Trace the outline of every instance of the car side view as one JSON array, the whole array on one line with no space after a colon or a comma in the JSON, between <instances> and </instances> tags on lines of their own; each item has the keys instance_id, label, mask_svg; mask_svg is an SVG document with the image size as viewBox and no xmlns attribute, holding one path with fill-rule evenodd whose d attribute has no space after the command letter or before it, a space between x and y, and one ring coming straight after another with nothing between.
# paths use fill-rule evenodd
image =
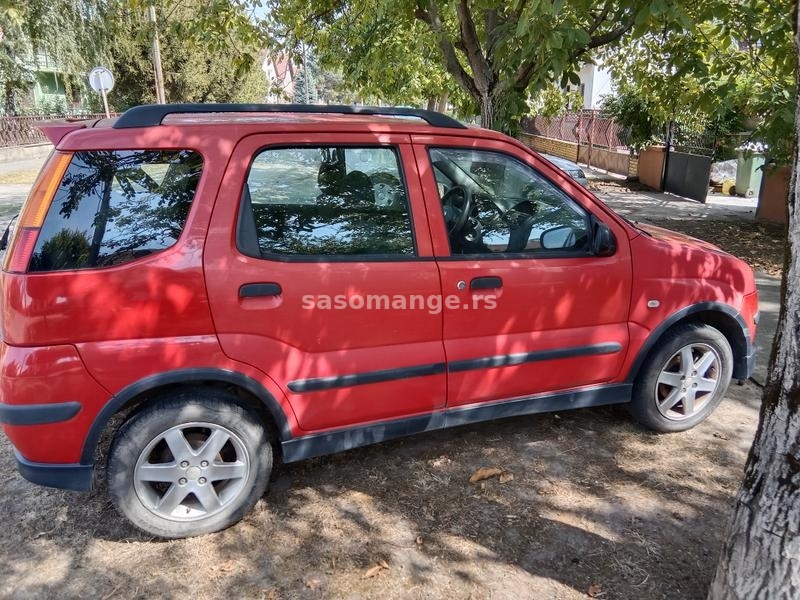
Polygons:
<instances>
[{"instance_id":1,"label":"car side view","mask_svg":"<svg viewBox=\"0 0 800 600\"><path fill-rule=\"evenodd\" d=\"M638 422L659 432L683 431L703 421L721 401L732 378L747 379L754 365L758 302L753 273L744 262L703 241L622 219L571 177L514 139L428 111L385 107L201 104L136 106L116 119L48 124L42 128L55 146L13 227L0 276L0 422L13 445L20 473L32 483L88 491L103 471L113 503L134 525L158 537L177 538L218 531L239 521L265 492L273 465L328 454L411 434L515 415L624 403Z\"/></svg>"}]
</instances>

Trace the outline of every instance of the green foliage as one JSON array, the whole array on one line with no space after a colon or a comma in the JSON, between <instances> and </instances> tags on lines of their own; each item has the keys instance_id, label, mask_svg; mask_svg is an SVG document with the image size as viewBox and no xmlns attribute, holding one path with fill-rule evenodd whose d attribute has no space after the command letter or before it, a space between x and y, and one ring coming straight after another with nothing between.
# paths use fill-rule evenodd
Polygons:
<instances>
[{"instance_id":1,"label":"green foliage","mask_svg":"<svg viewBox=\"0 0 800 600\"><path fill-rule=\"evenodd\" d=\"M608 96L603 99L602 110L603 115L613 118L628 130L628 144L633 150L638 151L647 146L663 140L664 126L669 116L661 103L651 101L642 95L638 95L633 85L624 83L618 90L616 94Z\"/></svg>"},{"instance_id":2,"label":"green foliage","mask_svg":"<svg viewBox=\"0 0 800 600\"><path fill-rule=\"evenodd\" d=\"M722 0L708 0L686 7L688 27L676 22L641 37L624 39L619 48L607 53L605 61L618 80L627 82L627 93L635 95L661 123L688 113L695 117L700 116L715 123L719 134L723 136L744 129L754 129L751 137L768 142L774 158L785 162L791 154L794 111L793 107L795 70L792 58L791 1L745 0L733 3Z\"/></svg>"},{"instance_id":3,"label":"green foliage","mask_svg":"<svg viewBox=\"0 0 800 600\"><path fill-rule=\"evenodd\" d=\"M210 6L201 0L191 0L177 4L168 0L159 0L156 5L166 96L168 102L262 102L267 90L267 82L259 60L260 44L249 34L235 35L220 37L218 25L208 18L208 9L224 8L216 2ZM151 56L152 30L146 19L145 7L139 3L116 0L105 6L102 16L108 27L107 34L113 41L110 67L117 81L114 91L109 96L109 101L116 110L123 110L136 104L155 102L154 77ZM221 19L237 27L248 21L244 9L233 10L232 5L226 3ZM249 25L245 28L252 34L253 26Z\"/></svg>"},{"instance_id":4,"label":"green foliage","mask_svg":"<svg viewBox=\"0 0 800 600\"><path fill-rule=\"evenodd\" d=\"M537 116L552 117L560 116L569 110L579 110L583 108L584 98L579 90L565 91L559 86L555 84L551 84L531 94L528 104L530 114Z\"/></svg>"},{"instance_id":5,"label":"green foliage","mask_svg":"<svg viewBox=\"0 0 800 600\"><path fill-rule=\"evenodd\" d=\"M531 2L483 0L418 0L412 3L398 0L324 0L272 0L268 3L272 35L292 48L300 41L313 45L322 65L344 67L345 82L366 94L403 104L424 104L424 100L446 92L459 113L480 113L484 125L513 133L521 116L528 114L528 96L576 73L579 65L594 49L606 46L630 30L638 36L667 20L680 20L686 17L680 8L661 2L652 3L633 0L608 0L600 5L590 0L580 0L568 3L557 0Z\"/></svg>"},{"instance_id":6,"label":"green foliage","mask_svg":"<svg viewBox=\"0 0 800 600\"><path fill-rule=\"evenodd\" d=\"M12 114L19 110L19 98L26 94L34 82L37 54L47 54L63 72L72 73L85 72L105 57L106 41L102 31L102 24L96 17L102 2L98 0L1 0L0 4L0 27L3 33L0 43L0 84L4 98L5 112ZM82 81L77 83L77 90L72 86L77 82L65 77L68 98L73 98L86 87Z\"/></svg>"}]
</instances>

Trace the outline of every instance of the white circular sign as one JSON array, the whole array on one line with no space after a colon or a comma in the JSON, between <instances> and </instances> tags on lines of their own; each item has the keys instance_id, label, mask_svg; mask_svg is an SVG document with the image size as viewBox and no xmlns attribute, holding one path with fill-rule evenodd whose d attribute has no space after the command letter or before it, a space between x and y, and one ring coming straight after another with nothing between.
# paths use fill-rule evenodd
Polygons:
<instances>
[{"instance_id":1,"label":"white circular sign","mask_svg":"<svg viewBox=\"0 0 800 600\"><path fill-rule=\"evenodd\" d=\"M99 93L104 92L108 93L113 89L115 81L113 76L110 70L104 67L94 67L89 74L89 83L93 90Z\"/></svg>"}]
</instances>

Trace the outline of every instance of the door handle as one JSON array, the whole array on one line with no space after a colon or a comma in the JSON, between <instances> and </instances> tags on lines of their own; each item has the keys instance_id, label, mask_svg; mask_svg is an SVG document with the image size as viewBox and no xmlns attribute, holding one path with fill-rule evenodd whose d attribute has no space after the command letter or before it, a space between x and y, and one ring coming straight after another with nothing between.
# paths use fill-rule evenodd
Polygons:
<instances>
[{"instance_id":1,"label":"door handle","mask_svg":"<svg viewBox=\"0 0 800 600\"><path fill-rule=\"evenodd\" d=\"M243 284L239 289L239 297L242 298L263 297L278 296L283 292L280 284L272 282L267 282L265 283L253 283Z\"/></svg>"},{"instance_id":2,"label":"door handle","mask_svg":"<svg viewBox=\"0 0 800 600\"><path fill-rule=\"evenodd\" d=\"M481 277L477 277L472 279L470 283L470 289L474 290L497 289L502 288L502 278L495 276L485 276Z\"/></svg>"}]
</instances>

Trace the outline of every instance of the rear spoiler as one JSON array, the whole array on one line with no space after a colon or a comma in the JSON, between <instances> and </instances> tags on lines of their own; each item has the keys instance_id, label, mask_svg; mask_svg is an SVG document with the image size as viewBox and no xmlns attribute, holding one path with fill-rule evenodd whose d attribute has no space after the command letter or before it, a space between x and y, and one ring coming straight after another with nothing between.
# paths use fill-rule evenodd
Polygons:
<instances>
[{"instance_id":1,"label":"rear spoiler","mask_svg":"<svg viewBox=\"0 0 800 600\"><path fill-rule=\"evenodd\" d=\"M68 134L72 132L80 129L93 127L100 119L92 120L70 120L42 121L35 124L41 130L51 143L55 146Z\"/></svg>"}]
</instances>

